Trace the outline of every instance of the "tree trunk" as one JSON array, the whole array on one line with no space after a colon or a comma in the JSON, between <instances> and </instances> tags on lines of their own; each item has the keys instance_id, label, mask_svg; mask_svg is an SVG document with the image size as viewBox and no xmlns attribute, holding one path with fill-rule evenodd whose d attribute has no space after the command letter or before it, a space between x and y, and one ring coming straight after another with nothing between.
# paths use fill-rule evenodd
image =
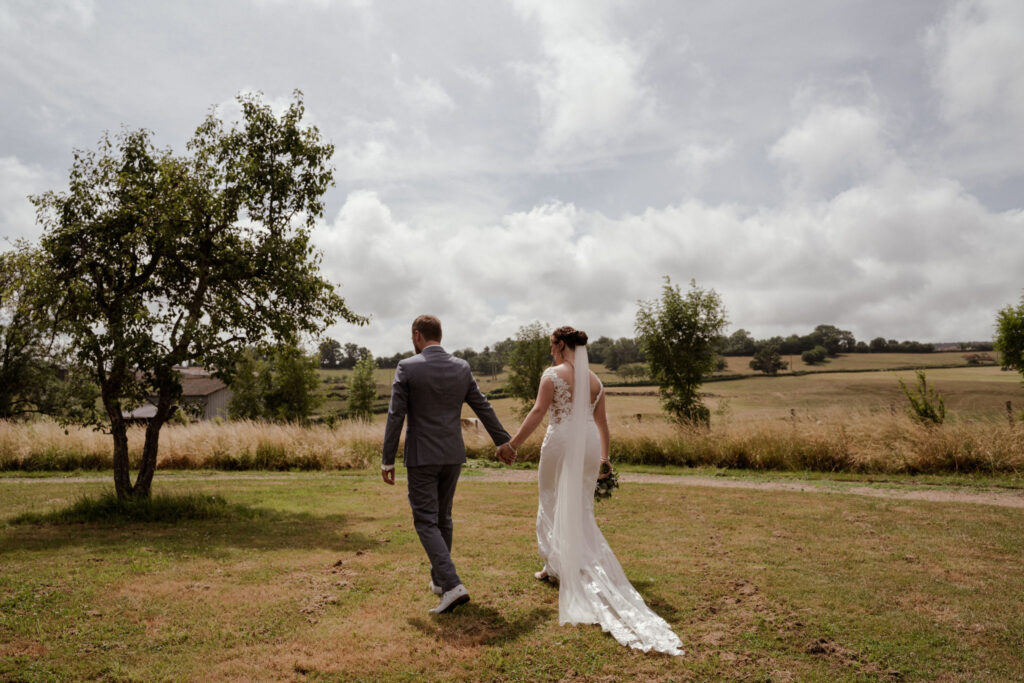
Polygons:
<instances>
[{"instance_id":1,"label":"tree trunk","mask_svg":"<svg viewBox=\"0 0 1024 683\"><path fill-rule=\"evenodd\" d=\"M123 500L133 496L133 492L130 479L130 469L127 433L127 425L120 413L120 406L115 405L117 416L114 418L114 410L108 409L111 420L111 432L114 444L113 461L115 490L118 498Z\"/></svg>"},{"instance_id":2,"label":"tree trunk","mask_svg":"<svg viewBox=\"0 0 1024 683\"><path fill-rule=\"evenodd\" d=\"M160 430L170 415L172 404L172 396L169 387L158 396L156 413L147 426L140 468L133 491L135 498L149 498L151 494L151 487L156 468Z\"/></svg>"}]
</instances>

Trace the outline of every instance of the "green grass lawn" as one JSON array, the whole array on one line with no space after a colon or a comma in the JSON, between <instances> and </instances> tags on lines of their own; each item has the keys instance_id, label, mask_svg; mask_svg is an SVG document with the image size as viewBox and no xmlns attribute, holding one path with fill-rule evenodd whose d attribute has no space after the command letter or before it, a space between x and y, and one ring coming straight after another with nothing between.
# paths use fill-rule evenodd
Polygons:
<instances>
[{"instance_id":1,"label":"green grass lawn","mask_svg":"<svg viewBox=\"0 0 1024 683\"><path fill-rule=\"evenodd\" d=\"M975 505L890 500L832 494L711 489L684 485L628 484L597 508L599 524L638 590L678 630L688 654L680 659L627 651L596 627L559 627L556 590L531 578L538 566L534 541L535 484L464 480L457 495L455 560L474 600L451 616L432 617L426 560L412 528L404 487L387 487L373 473L247 474L237 478L157 477L156 492L216 494L258 513L176 524L10 525L14 515L66 507L80 495L104 490L109 484L0 478L0 680L104 679L523 680L679 680L1007 680L1024 678L1024 510Z\"/></svg>"}]
</instances>

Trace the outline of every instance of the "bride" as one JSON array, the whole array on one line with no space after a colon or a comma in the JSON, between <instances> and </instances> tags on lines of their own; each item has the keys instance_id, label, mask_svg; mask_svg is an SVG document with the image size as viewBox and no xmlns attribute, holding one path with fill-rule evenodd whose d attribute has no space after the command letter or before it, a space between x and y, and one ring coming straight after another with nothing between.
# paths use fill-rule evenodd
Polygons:
<instances>
[{"instance_id":1,"label":"bride","mask_svg":"<svg viewBox=\"0 0 1024 683\"><path fill-rule=\"evenodd\" d=\"M536 403L509 444L517 450L549 411L549 423L542 447L538 473L539 491L537 534L539 553L545 561L544 569L534 575L539 579L559 580L559 619L561 624L598 624L621 644L647 652L653 650L673 655L683 655L682 643L665 620L649 609L627 578L594 519L594 489L603 463L609 462L609 436L603 387L596 375L588 369L587 334L568 326L556 329L549 340L555 365L543 372Z\"/></svg>"}]
</instances>

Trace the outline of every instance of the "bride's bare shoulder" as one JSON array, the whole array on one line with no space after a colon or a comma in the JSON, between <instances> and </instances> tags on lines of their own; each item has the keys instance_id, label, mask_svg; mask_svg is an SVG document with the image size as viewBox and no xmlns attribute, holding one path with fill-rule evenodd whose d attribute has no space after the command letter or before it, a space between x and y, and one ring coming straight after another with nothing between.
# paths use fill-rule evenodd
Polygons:
<instances>
[{"instance_id":1,"label":"bride's bare shoulder","mask_svg":"<svg viewBox=\"0 0 1024 683\"><path fill-rule=\"evenodd\" d=\"M559 378L568 383L572 383L573 374L573 370L571 366L566 363L561 364L550 367L547 371L558 376Z\"/></svg>"}]
</instances>

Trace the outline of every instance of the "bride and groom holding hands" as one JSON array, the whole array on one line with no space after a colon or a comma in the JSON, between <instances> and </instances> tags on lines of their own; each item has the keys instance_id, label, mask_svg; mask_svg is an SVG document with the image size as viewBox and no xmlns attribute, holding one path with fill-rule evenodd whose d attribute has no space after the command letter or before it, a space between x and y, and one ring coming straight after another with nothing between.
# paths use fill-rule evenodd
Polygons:
<instances>
[{"instance_id":1,"label":"bride and groom holding hands","mask_svg":"<svg viewBox=\"0 0 1024 683\"><path fill-rule=\"evenodd\" d=\"M593 518L593 493L603 463L608 461L609 435L602 384L589 367L585 333L567 326L556 329L549 340L555 365L544 372L535 404L514 436L509 436L479 388L466 361L448 354L441 346L441 322L435 317L421 314L412 324L412 339L417 355L400 362L395 372L382 452L382 478L389 486L395 483L395 460L403 424L408 420L404 452L410 504L416 531L431 563L430 588L441 599L431 614L448 612L471 599L452 562L452 504L465 453L461 422L462 403L468 403L496 445L498 458L508 465L516 460L517 450L548 414L549 420L538 467L539 501L536 527L539 553L546 563L535 577L559 582L559 620L561 624L598 624L621 643L636 649L682 656L682 643L663 619L649 609L627 578Z\"/></svg>"}]
</instances>

